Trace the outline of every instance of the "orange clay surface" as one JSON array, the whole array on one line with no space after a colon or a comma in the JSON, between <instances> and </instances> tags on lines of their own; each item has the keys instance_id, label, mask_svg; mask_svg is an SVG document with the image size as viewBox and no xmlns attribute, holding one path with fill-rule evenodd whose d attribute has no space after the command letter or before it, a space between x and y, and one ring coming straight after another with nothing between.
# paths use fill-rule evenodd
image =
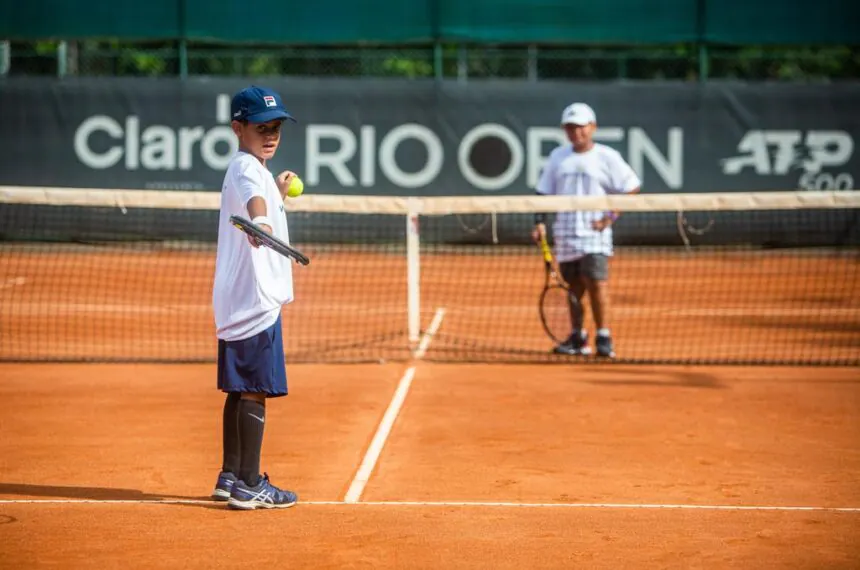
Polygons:
<instances>
[{"instance_id":1,"label":"orange clay surface","mask_svg":"<svg viewBox=\"0 0 860 570\"><path fill-rule=\"evenodd\" d=\"M210 364L0 364L0 568L125 568L578 568L856 568L860 561L860 372L857 368L590 366L437 364L418 361L413 383L359 504L342 501L407 365L288 365L290 396L269 402L262 465L276 483L299 492L300 504L282 511L234 512L206 500L219 469L222 395L215 390L215 367ZM776 510L772 507L818 507L814 510ZM699 509L667 508L670 504L706 507Z\"/></svg>"},{"instance_id":2,"label":"orange clay surface","mask_svg":"<svg viewBox=\"0 0 860 570\"><path fill-rule=\"evenodd\" d=\"M860 257L850 250L837 255L823 251L716 252L678 249L619 250L610 267L611 308L610 323L620 358L641 362L760 361L775 363L835 362L857 364L860 359ZM10 247L0 250L0 359L213 361L216 352L211 301L214 251L136 250L76 246ZM421 255L421 327L425 330L438 310L445 309L444 321L427 358L450 361L547 360L552 343L542 331L537 304L544 280L543 263L535 248L482 246L441 249L428 247ZM408 360L406 263L404 252L376 247L330 248L308 245L311 266L294 268L297 301L284 310L287 357L291 362Z\"/></svg>"}]
</instances>

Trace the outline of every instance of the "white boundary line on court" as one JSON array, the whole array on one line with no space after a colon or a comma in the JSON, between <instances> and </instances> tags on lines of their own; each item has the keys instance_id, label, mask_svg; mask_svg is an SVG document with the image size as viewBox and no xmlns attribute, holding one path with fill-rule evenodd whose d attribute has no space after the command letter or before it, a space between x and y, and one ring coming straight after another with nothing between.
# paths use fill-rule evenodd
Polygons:
<instances>
[{"instance_id":1,"label":"white boundary line on court","mask_svg":"<svg viewBox=\"0 0 860 570\"><path fill-rule=\"evenodd\" d=\"M10 278L6 280L2 283L0 283L0 290L9 289L26 284L26 277L18 277Z\"/></svg>"},{"instance_id":2,"label":"white boundary line on court","mask_svg":"<svg viewBox=\"0 0 860 570\"><path fill-rule=\"evenodd\" d=\"M586 503L524 503L502 502L452 501L425 502L421 501L378 501L362 502L346 500L342 501L310 501L300 502L298 506L334 506L425 507L499 508L552 509L566 509L577 510L594 509L617 510L633 509L644 510L690 510L713 511L756 511L823 512L860 513L860 507L787 506L765 505L706 505L684 504ZM0 504L62 504L71 505L88 504L121 505L137 504L143 505L224 505L226 509L226 503L210 500L178 499L105 500L84 499L0 499Z\"/></svg>"},{"instance_id":3,"label":"white boundary line on court","mask_svg":"<svg viewBox=\"0 0 860 570\"><path fill-rule=\"evenodd\" d=\"M440 327L446 311L446 307L438 307L428 328L422 336L417 349L414 354L414 358L418 360L422 359L426 353L427 350L433 337L438 331Z\"/></svg>"},{"instance_id":4,"label":"white boundary line on court","mask_svg":"<svg viewBox=\"0 0 860 570\"><path fill-rule=\"evenodd\" d=\"M852 317L860 315L860 307L769 308L765 307L686 307L653 305L640 307L619 305L612 312L629 316L653 317L658 316L685 317L805 317L811 316L832 317ZM62 303L18 303L0 309L0 314L7 316L25 316L33 314L48 315L131 313L136 314L169 314L181 312L210 313L213 306L202 304L154 304ZM379 307L369 307L365 304L338 303L314 305L314 310L347 311L359 312L364 315L401 315L406 311L397 304ZM461 305L456 308L460 315L483 314L488 312L508 314L525 314L534 312L534 305ZM26 278L12 278L0 284L0 290L26 285ZM297 307L293 312L305 310Z\"/></svg>"},{"instance_id":5,"label":"white boundary line on court","mask_svg":"<svg viewBox=\"0 0 860 570\"><path fill-rule=\"evenodd\" d=\"M392 399L380 423L357 472L346 493L344 499L344 503L354 503L358 502L381 454L383 448L410 388L415 373L416 365L412 364L404 373L399 383ZM440 307L436 311L430 325L421 337L418 347L414 354L414 360L420 360L425 355L433 336L437 333L445 314L445 307Z\"/></svg>"},{"instance_id":6,"label":"white boundary line on court","mask_svg":"<svg viewBox=\"0 0 860 570\"><path fill-rule=\"evenodd\" d=\"M344 503L357 503L370 477L394 423L411 385L415 371L414 364L406 370L384 415L370 444L359 468L344 498Z\"/></svg>"}]
</instances>

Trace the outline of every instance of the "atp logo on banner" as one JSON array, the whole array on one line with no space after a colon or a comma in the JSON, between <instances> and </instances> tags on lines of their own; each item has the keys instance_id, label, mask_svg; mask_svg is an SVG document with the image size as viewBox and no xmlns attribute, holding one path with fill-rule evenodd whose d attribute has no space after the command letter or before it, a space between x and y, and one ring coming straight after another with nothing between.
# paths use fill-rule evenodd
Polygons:
<instances>
[{"instance_id":1,"label":"atp logo on banner","mask_svg":"<svg viewBox=\"0 0 860 570\"><path fill-rule=\"evenodd\" d=\"M826 168L835 168L847 164L853 155L854 141L848 132L837 130L813 130L804 132L797 130L753 130L746 133L737 146L740 155L720 160L725 175L737 175L749 168L759 175L783 176L795 171L801 172L797 187L804 190L850 190L855 180L850 172L822 172Z\"/></svg>"}]
</instances>

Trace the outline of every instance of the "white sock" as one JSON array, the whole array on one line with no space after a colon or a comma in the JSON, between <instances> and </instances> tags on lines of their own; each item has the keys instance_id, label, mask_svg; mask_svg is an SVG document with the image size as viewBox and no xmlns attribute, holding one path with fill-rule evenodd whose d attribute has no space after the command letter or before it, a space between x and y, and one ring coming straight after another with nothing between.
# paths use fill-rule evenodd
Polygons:
<instances>
[{"instance_id":1,"label":"white sock","mask_svg":"<svg viewBox=\"0 0 860 570\"><path fill-rule=\"evenodd\" d=\"M600 337L610 337L610 330L607 328L601 328L597 330L597 336Z\"/></svg>"}]
</instances>

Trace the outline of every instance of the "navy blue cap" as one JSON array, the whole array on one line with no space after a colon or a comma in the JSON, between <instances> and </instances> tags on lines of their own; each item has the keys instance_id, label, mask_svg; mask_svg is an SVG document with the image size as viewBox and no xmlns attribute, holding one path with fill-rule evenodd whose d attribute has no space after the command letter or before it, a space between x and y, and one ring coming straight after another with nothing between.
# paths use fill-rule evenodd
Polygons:
<instances>
[{"instance_id":1,"label":"navy blue cap","mask_svg":"<svg viewBox=\"0 0 860 570\"><path fill-rule=\"evenodd\" d=\"M296 121L286 110L279 95L273 90L253 85L240 91L233 96L231 104L231 119L239 121L245 120L252 123L263 123L278 119Z\"/></svg>"}]
</instances>

